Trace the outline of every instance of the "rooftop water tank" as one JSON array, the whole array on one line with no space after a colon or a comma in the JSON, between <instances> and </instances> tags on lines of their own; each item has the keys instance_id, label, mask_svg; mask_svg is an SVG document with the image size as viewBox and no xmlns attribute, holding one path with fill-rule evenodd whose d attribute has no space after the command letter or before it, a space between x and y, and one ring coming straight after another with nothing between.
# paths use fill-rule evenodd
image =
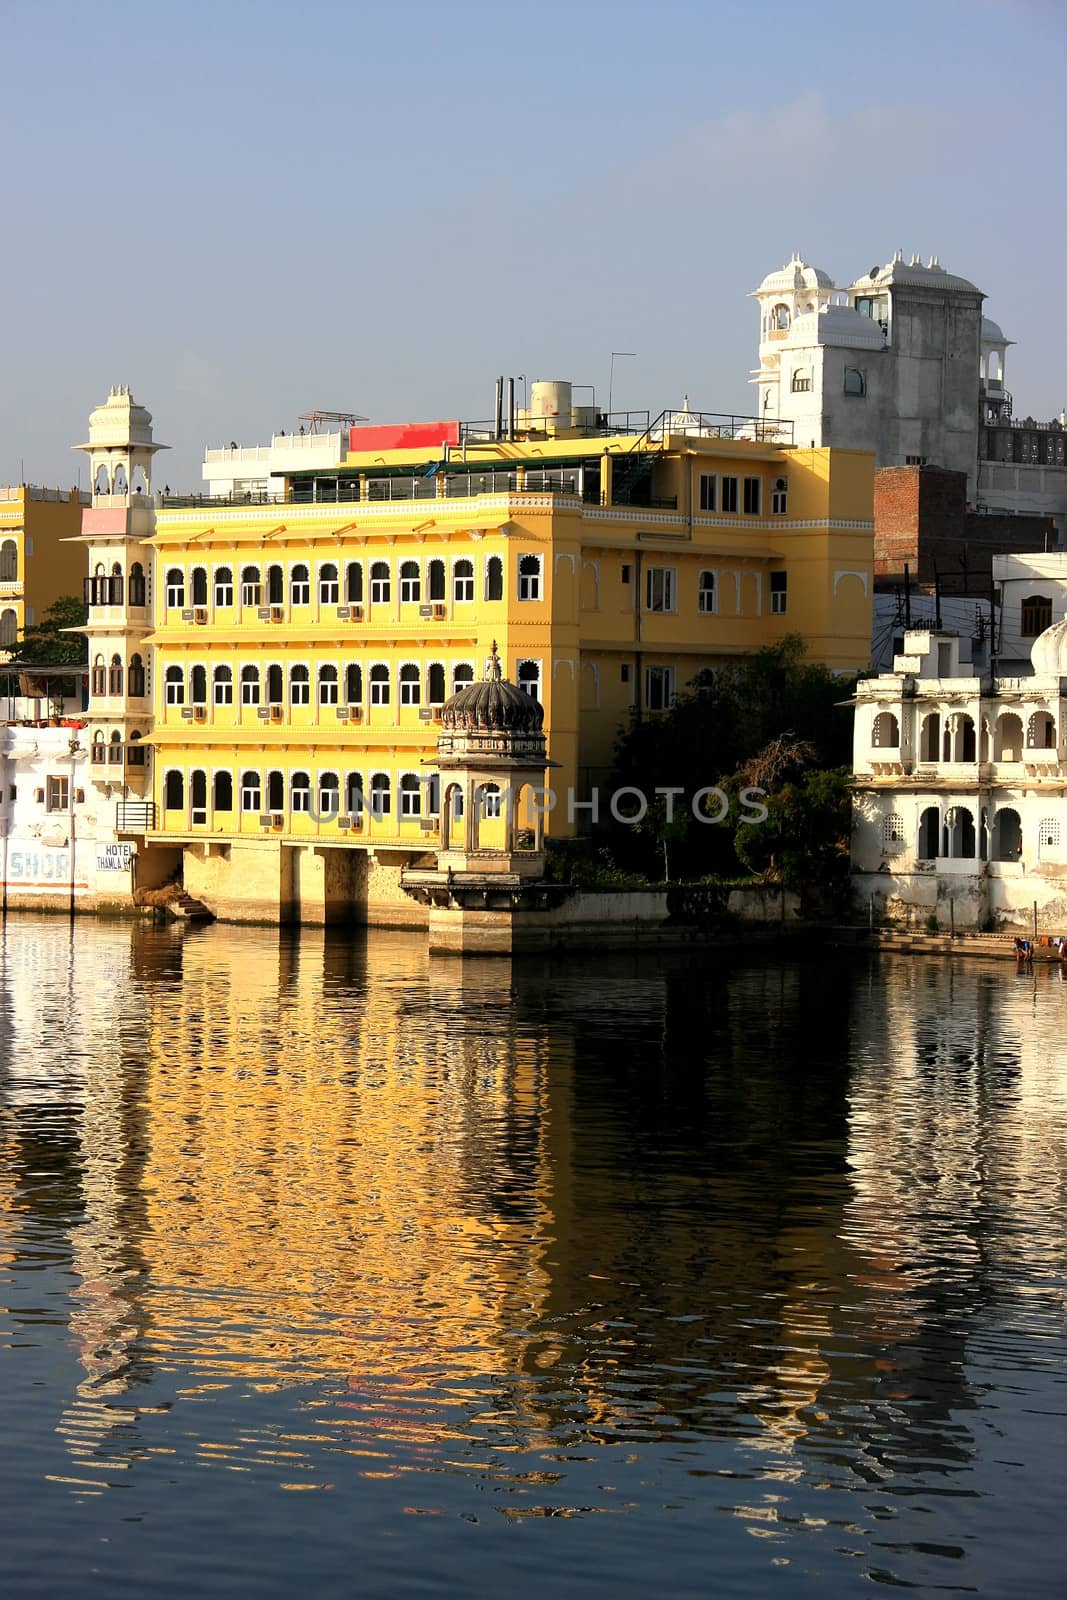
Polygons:
<instances>
[{"instance_id":1,"label":"rooftop water tank","mask_svg":"<svg viewBox=\"0 0 1067 1600\"><path fill-rule=\"evenodd\" d=\"M529 415L530 424L533 429L552 433L570 427L572 412L572 384L568 381L536 381L531 384Z\"/></svg>"}]
</instances>

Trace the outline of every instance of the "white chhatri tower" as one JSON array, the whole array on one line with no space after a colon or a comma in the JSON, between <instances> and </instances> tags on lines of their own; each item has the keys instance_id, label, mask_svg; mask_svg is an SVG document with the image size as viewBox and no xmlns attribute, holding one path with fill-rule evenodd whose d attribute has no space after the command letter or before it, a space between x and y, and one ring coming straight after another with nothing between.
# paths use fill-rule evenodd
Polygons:
<instances>
[{"instance_id":1,"label":"white chhatri tower","mask_svg":"<svg viewBox=\"0 0 1067 1600\"><path fill-rule=\"evenodd\" d=\"M782 347L789 341L794 326L800 318L816 314L830 303L835 291L835 284L828 274L804 261L796 251L783 268L767 274L751 297L757 299L760 309L760 366L753 376L760 389L760 416L788 416L788 411L780 408L780 371L782 367Z\"/></svg>"},{"instance_id":2,"label":"white chhatri tower","mask_svg":"<svg viewBox=\"0 0 1067 1600\"><path fill-rule=\"evenodd\" d=\"M151 414L135 402L127 386L111 389L107 401L91 413L88 442L73 447L89 454L93 504L83 512L81 537L87 546L89 575L85 581L88 618L90 698L88 712L91 780L105 790L144 799L149 781L148 748L141 742L152 729L150 656L144 642L151 630L152 537L155 519L151 488L153 456L165 446L153 441Z\"/></svg>"}]
</instances>

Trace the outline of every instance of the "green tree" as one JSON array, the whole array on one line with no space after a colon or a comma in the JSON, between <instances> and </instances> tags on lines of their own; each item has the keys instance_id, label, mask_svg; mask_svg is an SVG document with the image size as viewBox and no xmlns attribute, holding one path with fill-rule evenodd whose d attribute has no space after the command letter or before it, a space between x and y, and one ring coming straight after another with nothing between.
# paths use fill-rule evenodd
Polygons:
<instances>
[{"instance_id":1,"label":"green tree","mask_svg":"<svg viewBox=\"0 0 1067 1600\"><path fill-rule=\"evenodd\" d=\"M84 627L89 612L82 600L75 596L60 596L48 607L39 621L26 626L15 649L10 666L17 667L84 665L88 660L88 642L86 636L65 631Z\"/></svg>"}]
</instances>

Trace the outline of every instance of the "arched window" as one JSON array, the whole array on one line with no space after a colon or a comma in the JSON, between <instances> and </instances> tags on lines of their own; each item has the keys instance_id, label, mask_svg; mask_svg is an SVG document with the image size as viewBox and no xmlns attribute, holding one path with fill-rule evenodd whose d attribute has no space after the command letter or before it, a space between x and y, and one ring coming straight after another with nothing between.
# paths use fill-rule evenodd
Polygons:
<instances>
[{"instance_id":1,"label":"arched window","mask_svg":"<svg viewBox=\"0 0 1067 1600\"><path fill-rule=\"evenodd\" d=\"M241 601L242 607L259 607L261 603L262 589L259 567L252 565L247 565L242 568L241 579Z\"/></svg>"},{"instance_id":2,"label":"arched window","mask_svg":"<svg viewBox=\"0 0 1067 1600\"><path fill-rule=\"evenodd\" d=\"M320 705L329 706L337 706L339 697L338 674L336 666L330 665L324 665L319 668L318 679L318 697Z\"/></svg>"},{"instance_id":3,"label":"arched window","mask_svg":"<svg viewBox=\"0 0 1067 1600\"><path fill-rule=\"evenodd\" d=\"M771 328L775 331L787 331L790 325L790 312L788 306L782 302L772 308L770 315Z\"/></svg>"},{"instance_id":4,"label":"arched window","mask_svg":"<svg viewBox=\"0 0 1067 1600\"><path fill-rule=\"evenodd\" d=\"M400 693L400 704L410 706L418 706L420 702L420 675L419 666L412 664L407 664L401 667L399 675Z\"/></svg>"},{"instance_id":5,"label":"arched window","mask_svg":"<svg viewBox=\"0 0 1067 1600\"><path fill-rule=\"evenodd\" d=\"M241 668L240 688L242 705L249 706L258 706L260 702L260 681L258 668L254 665L246 665Z\"/></svg>"},{"instance_id":6,"label":"arched window","mask_svg":"<svg viewBox=\"0 0 1067 1600\"><path fill-rule=\"evenodd\" d=\"M494 783L489 783L482 786L479 790L479 794L481 809L481 817L488 819L499 818L502 810L502 797L500 787Z\"/></svg>"},{"instance_id":7,"label":"arched window","mask_svg":"<svg viewBox=\"0 0 1067 1600\"><path fill-rule=\"evenodd\" d=\"M292 567L290 586L290 601L293 606L306 605L310 603L310 582L308 565L299 563Z\"/></svg>"},{"instance_id":8,"label":"arched window","mask_svg":"<svg viewBox=\"0 0 1067 1600\"><path fill-rule=\"evenodd\" d=\"M185 694L182 667L174 665L166 668L164 681L165 701L166 705L180 706L184 704Z\"/></svg>"},{"instance_id":9,"label":"arched window","mask_svg":"<svg viewBox=\"0 0 1067 1600\"><path fill-rule=\"evenodd\" d=\"M215 706L229 706L233 704L233 692L232 669L227 665L219 665L214 668L213 679L213 697Z\"/></svg>"},{"instance_id":10,"label":"arched window","mask_svg":"<svg viewBox=\"0 0 1067 1600\"><path fill-rule=\"evenodd\" d=\"M164 809L168 811L184 810L184 777L181 771L172 769L166 773L164 784Z\"/></svg>"},{"instance_id":11,"label":"arched window","mask_svg":"<svg viewBox=\"0 0 1067 1600\"><path fill-rule=\"evenodd\" d=\"M536 660L524 659L517 662L516 673L516 684L521 690L532 698L539 700L541 671L540 662Z\"/></svg>"},{"instance_id":12,"label":"arched window","mask_svg":"<svg viewBox=\"0 0 1067 1600\"><path fill-rule=\"evenodd\" d=\"M1056 726L1054 718L1046 711L1033 712L1028 721L1027 734L1027 747L1033 749L1054 749L1056 745Z\"/></svg>"},{"instance_id":13,"label":"arched window","mask_svg":"<svg viewBox=\"0 0 1067 1600\"><path fill-rule=\"evenodd\" d=\"M997 811L994 820L991 859L1002 862L1018 861L1022 853L1023 846L1021 820L1018 812L1012 808L1002 808Z\"/></svg>"},{"instance_id":14,"label":"arched window","mask_svg":"<svg viewBox=\"0 0 1067 1600\"><path fill-rule=\"evenodd\" d=\"M454 569L454 599L456 603L466 603L474 600L474 566L472 561L465 558L456 561Z\"/></svg>"},{"instance_id":15,"label":"arched window","mask_svg":"<svg viewBox=\"0 0 1067 1600\"><path fill-rule=\"evenodd\" d=\"M861 370L853 368L845 368L844 373L843 388L846 395L861 397L866 394L866 380L865 375Z\"/></svg>"},{"instance_id":16,"label":"arched window","mask_svg":"<svg viewBox=\"0 0 1067 1600\"><path fill-rule=\"evenodd\" d=\"M388 665L378 664L371 667L369 672L370 692L370 704L377 706L385 706L389 704L390 698L389 671Z\"/></svg>"},{"instance_id":17,"label":"arched window","mask_svg":"<svg viewBox=\"0 0 1067 1600\"><path fill-rule=\"evenodd\" d=\"M148 493L149 486L148 479L144 468L138 464L133 470L131 482L133 493L143 495Z\"/></svg>"},{"instance_id":18,"label":"arched window","mask_svg":"<svg viewBox=\"0 0 1067 1600\"><path fill-rule=\"evenodd\" d=\"M406 774L401 777L399 785L399 800L400 816L407 818L417 817L421 815L421 788L419 778L413 774Z\"/></svg>"},{"instance_id":19,"label":"arched window","mask_svg":"<svg viewBox=\"0 0 1067 1600\"><path fill-rule=\"evenodd\" d=\"M216 607L225 608L231 608L234 602L233 573L229 566L223 566L216 569L214 580L214 603Z\"/></svg>"},{"instance_id":20,"label":"arched window","mask_svg":"<svg viewBox=\"0 0 1067 1600\"><path fill-rule=\"evenodd\" d=\"M402 563L400 567L400 599L402 603L418 603L421 599L421 580L418 562L409 560Z\"/></svg>"},{"instance_id":21,"label":"arched window","mask_svg":"<svg viewBox=\"0 0 1067 1600\"><path fill-rule=\"evenodd\" d=\"M704 614L714 614L717 610L717 591L716 574L708 569L700 572L699 581L699 611Z\"/></svg>"},{"instance_id":22,"label":"arched window","mask_svg":"<svg viewBox=\"0 0 1067 1600\"><path fill-rule=\"evenodd\" d=\"M897 717L893 713L886 711L882 711L877 714L873 722L871 743L873 748L899 748L899 726Z\"/></svg>"},{"instance_id":23,"label":"arched window","mask_svg":"<svg viewBox=\"0 0 1067 1600\"><path fill-rule=\"evenodd\" d=\"M121 657L117 654L113 654L109 667L108 682L108 693L112 696L121 696L123 691L123 665Z\"/></svg>"},{"instance_id":24,"label":"arched window","mask_svg":"<svg viewBox=\"0 0 1067 1600\"><path fill-rule=\"evenodd\" d=\"M143 698L146 691L146 673L141 654L134 654L131 658L128 671L128 692L130 697Z\"/></svg>"},{"instance_id":25,"label":"arched window","mask_svg":"<svg viewBox=\"0 0 1067 1600\"><path fill-rule=\"evenodd\" d=\"M372 776L370 790L370 809L373 816L377 819L390 815L391 810L391 789L389 776L382 772L377 772Z\"/></svg>"},{"instance_id":26,"label":"arched window","mask_svg":"<svg viewBox=\"0 0 1067 1600\"><path fill-rule=\"evenodd\" d=\"M274 564L268 567L267 575L268 605L284 605L284 573L280 564Z\"/></svg>"},{"instance_id":27,"label":"arched window","mask_svg":"<svg viewBox=\"0 0 1067 1600\"><path fill-rule=\"evenodd\" d=\"M283 813L285 806L285 783L284 774L280 771L275 770L268 773L267 782L267 811L274 814Z\"/></svg>"},{"instance_id":28,"label":"arched window","mask_svg":"<svg viewBox=\"0 0 1067 1600\"><path fill-rule=\"evenodd\" d=\"M345 692L346 704L350 706L362 704L363 695L362 674L361 664L352 662L347 665L345 676Z\"/></svg>"},{"instance_id":29,"label":"arched window","mask_svg":"<svg viewBox=\"0 0 1067 1600\"><path fill-rule=\"evenodd\" d=\"M15 582L18 578L18 553L16 540L7 539L0 546L0 582Z\"/></svg>"},{"instance_id":30,"label":"arched window","mask_svg":"<svg viewBox=\"0 0 1067 1600\"><path fill-rule=\"evenodd\" d=\"M217 812L233 812L233 778L231 773L227 771L219 771L214 774L213 793L213 809Z\"/></svg>"},{"instance_id":31,"label":"arched window","mask_svg":"<svg viewBox=\"0 0 1067 1600\"><path fill-rule=\"evenodd\" d=\"M976 855L976 837L973 813L967 807L954 807L945 813L944 826L944 844L948 847L942 850L943 855L957 859L974 859Z\"/></svg>"},{"instance_id":32,"label":"arched window","mask_svg":"<svg viewBox=\"0 0 1067 1600\"><path fill-rule=\"evenodd\" d=\"M192 570L191 579L192 603L193 607L206 607L208 603L208 581L206 568L197 567Z\"/></svg>"},{"instance_id":33,"label":"arched window","mask_svg":"<svg viewBox=\"0 0 1067 1600\"><path fill-rule=\"evenodd\" d=\"M166 602L168 609L180 609L185 607L185 581L183 571L178 568L172 568L167 571L166 580Z\"/></svg>"},{"instance_id":34,"label":"arched window","mask_svg":"<svg viewBox=\"0 0 1067 1600\"><path fill-rule=\"evenodd\" d=\"M207 675L205 665L195 665L191 668L190 677L190 698L193 705L207 705Z\"/></svg>"},{"instance_id":35,"label":"arched window","mask_svg":"<svg viewBox=\"0 0 1067 1600\"><path fill-rule=\"evenodd\" d=\"M143 607L146 603L146 580L143 567L140 562L136 562L131 566L129 578L129 603L131 607Z\"/></svg>"},{"instance_id":36,"label":"arched window","mask_svg":"<svg viewBox=\"0 0 1067 1600\"><path fill-rule=\"evenodd\" d=\"M917 853L919 859L930 861L934 860L940 855L941 833L941 825L938 807L928 807L921 813Z\"/></svg>"},{"instance_id":37,"label":"arched window","mask_svg":"<svg viewBox=\"0 0 1067 1600\"><path fill-rule=\"evenodd\" d=\"M115 468L113 477L112 494L116 496L124 496L128 494L128 480L124 465L120 462Z\"/></svg>"},{"instance_id":38,"label":"arched window","mask_svg":"<svg viewBox=\"0 0 1067 1600\"><path fill-rule=\"evenodd\" d=\"M260 775L258 771L246 770L241 777L241 811L247 813L259 813L261 805L261 792Z\"/></svg>"},{"instance_id":39,"label":"arched window","mask_svg":"<svg viewBox=\"0 0 1067 1600\"><path fill-rule=\"evenodd\" d=\"M349 772L346 779L346 809L348 816L360 816L364 809L364 797L362 775L357 772Z\"/></svg>"},{"instance_id":40,"label":"arched window","mask_svg":"<svg viewBox=\"0 0 1067 1600\"><path fill-rule=\"evenodd\" d=\"M455 666L453 670L453 693L474 681L474 668L466 662Z\"/></svg>"},{"instance_id":41,"label":"arched window","mask_svg":"<svg viewBox=\"0 0 1067 1600\"><path fill-rule=\"evenodd\" d=\"M130 734L130 738L127 748L127 765L144 767L146 764L147 752L141 741L143 736L139 730L133 730Z\"/></svg>"},{"instance_id":42,"label":"arched window","mask_svg":"<svg viewBox=\"0 0 1067 1600\"><path fill-rule=\"evenodd\" d=\"M115 562L112 566L107 585L107 591L105 599L105 603L112 605L119 606L123 605L124 581L121 563Z\"/></svg>"},{"instance_id":43,"label":"arched window","mask_svg":"<svg viewBox=\"0 0 1067 1600\"><path fill-rule=\"evenodd\" d=\"M518 600L523 601L538 601L541 597L541 558L535 554L527 554L520 557L518 565Z\"/></svg>"},{"instance_id":44,"label":"arched window","mask_svg":"<svg viewBox=\"0 0 1067 1600\"><path fill-rule=\"evenodd\" d=\"M290 674L290 702L292 706L305 706L310 704L310 672L308 666L298 665L292 668Z\"/></svg>"},{"instance_id":45,"label":"arched window","mask_svg":"<svg viewBox=\"0 0 1067 1600\"><path fill-rule=\"evenodd\" d=\"M444 560L433 558L428 565L428 599L432 602L443 602L446 598L446 572Z\"/></svg>"},{"instance_id":46,"label":"arched window","mask_svg":"<svg viewBox=\"0 0 1067 1600\"><path fill-rule=\"evenodd\" d=\"M107 677L106 666L103 656L98 654L94 659L92 671L92 694L97 697L107 695Z\"/></svg>"},{"instance_id":47,"label":"arched window","mask_svg":"<svg viewBox=\"0 0 1067 1600\"><path fill-rule=\"evenodd\" d=\"M92 765L103 765L106 761L106 744L103 730L97 729L93 735L90 751L90 757Z\"/></svg>"},{"instance_id":48,"label":"arched window","mask_svg":"<svg viewBox=\"0 0 1067 1600\"><path fill-rule=\"evenodd\" d=\"M0 613L0 647L10 648L16 644L18 631L17 614L14 609L9 608Z\"/></svg>"},{"instance_id":49,"label":"arched window","mask_svg":"<svg viewBox=\"0 0 1067 1600\"><path fill-rule=\"evenodd\" d=\"M272 664L267 668L266 687L266 695L267 703L273 705L281 705L284 697L283 690L283 672L280 664Z\"/></svg>"},{"instance_id":50,"label":"arched window","mask_svg":"<svg viewBox=\"0 0 1067 1600\"><path fill-rule=\"evenodd\" d=\"M504 575L502 558L496 554L487 558L485 576L485 597L487 601L502 601L504 596Z\"/></svg>"},{"instance_id":51,"label":"arched window","mask_svg":"<svg viewBox=\"0 0 1067 1600\"><path fill-rule=\"evenodd\" d=\"M121 733L116 730L111 733L108 749L108 758L109 764L119 766L123 764L124 751Z\"/></svg>"},{"instance_id":52,"label":"arched window","mask_svg":"<svg viewBox=\"0 0 1067 1600\"><path fill-rule=\"evenodd\" d=\"M309 774L302 772L292 774L291 783L291 809L293 813L305 813L310 811L311 795L311 784Z\"/></svg>"},{"instance_id":53,"label":"arched window","mask_svg":"<svg viewBox=\"0 0 1067 1600\"><path fill-rule=\"evenodd\" d=\"M1032 595L1023 599L1021 606L1021 622L1020 629L1022 636L1034 638L1047 630L1052 625L1052 600L1048 596Z\"/></svg>"},{"instance_id":54,"label":"arched window","mask_svg":"<svg viewBox=\"0 0 1067 1600\"><path fill-rule=\"evenodd\" d=\"M338 569L335 563L324 563L319 570L318 588L320 605L336 605L339 600L339 590Z\"/></svg>"},{"instance_id":55,"label":"arched window","mask_svg":"<svg viewBox=\"0 0 1067 1600\"><path fill-rule=\"evenodd\" d=\"M377 561L371 564L370 575L370 599L372 604L383 604L389 602L391 593L390 586L390 572L388 563L383 561Z\"/></svg>"},{"instance_id":56,"label":"arched window","mask_svg":"<svg viewBox=\"0 0 1067 1600\"><path fill-rule=\"evenodd\" d=\"M891 854L899 853L904 847L905 837L905 830L903 818L899 814L891 813L883 816L881 823L881 841L883 853Z\"/></svg>"},{"instance_id":57,"label":"arched window","mask_svg":"<svg viewBox=\"0 0 1067 1600\"><path fill-rule=\"evenodd\" d=\"M920 760L924 762L935 763L941 759L941 719L939 713L934 712L925 716L922 723L920 739Z\"/></svg>"},{"instance_id":58,"label":"arched window","mask_svg":"<svg viewBox=\"0 0 1067 1600\"><path fill-rule=\"evenodd\" d=\"M444 665L435 661L429 665L427 677L427 697L429 705L439 705L444 703L446 696Z\"/></svg>"},{"instance_id":59,"label":"arched window","mask_svg":"<svg viewBox=\"0 0 1067 1600\"><path fill-rule=\"evenodd\" d=\"M190 818L193 825L206 825L208 819L207 814L207 775L205 771L197 769L190 773Z\"/></svg>"},{"instance_id":60,"label":"arched window","mask_svg":"<svg viewBox=\"0 0 1067 1600\"><path fill-rule=\"evenodd\" d=\"M336 773L322 773L319 779L319 797L318 802L320 815L324 817L335 816L339 810L339 779Z\"/></svg>"},{"instance_id":61,"label":"arched window","mask_svg":"<svg viewBox=\"0 0 1067 1600\"><path fill-rule=\"evenodd\" d=\"M793 369L791 384L791 392L796 393L810 392L812 385L810 369L804 368Z\"/></svg>"},{"instance_id":62,"label":"arched window","mask_svg":"<svg viewBox=\"0 0 1067 1600\"><path fill-rule=\"evenodd\" d=\"M110 494L110 479L107 465L102 463L98 468L94 482L94 494L101 496L106 496Z\"/></svg>"},{"instance_id":63,"label":"arched window","mask_svg":"<svg viewBox=\"0 0 1067 1600\"><path fill-rule=\"evenodd\" d=\"M1022 760L1023 744L1023 725L1020 717L1013 713L1005 713L997 718L994 742L994 760L998 762L1018 762Z\"/></svg>"},{"instance_id":64,"label":"arched window","mask_svg":"<svg viewBox=\"0 0 1067 1600\"><path fill-rule=\"evenodd\" d=\"M346 567L346 579L345 586L347 603L362 603L363 597L363 570L362 563L355 561L350 561Z\"/></svg>"}]
</instances>

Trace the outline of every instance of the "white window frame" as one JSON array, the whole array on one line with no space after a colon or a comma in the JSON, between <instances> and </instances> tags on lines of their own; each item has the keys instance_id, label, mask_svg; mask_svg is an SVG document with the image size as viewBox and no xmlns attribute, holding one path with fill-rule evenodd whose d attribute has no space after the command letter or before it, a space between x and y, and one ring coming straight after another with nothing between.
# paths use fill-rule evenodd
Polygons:
<instances>
[{"instance_id":1,"label":"white window frame","mask_svg":"<svg viewBox=\"0 0 1067 1600\"><path fill-rule=\"evenodd\" d=\"M664 664L650 664L645 667L645 709L649 711L664 712L670 709L674 701L676 693L676 669L672 666ZM662 698L663 704L653 705L652 685L655 680L663 686L664 693L655 695L657 699Z\"/></svg>"},{"instance_id":2,"label":"white window frame","mask_svg":"<svg viewBox=\"0 0 1067 1600\"><path fill-rule=\"evenodd\" d=\"M240 788L240 809L243 814L252 814L260 812L262 808L262 773L254 772L256 783L254 788L245 784L245 777L254 769L243 769L241 773Z\"/></svg>"},{"instance_id":3,"label":"white window frame","mask_svg":"<svg viewBox=\"0 0 1067 1600\"><path fill-rule=\"evenodd\" d=\"M720 485L720 501L722 514L738 515L740 503L739 478L737 474L722 474ZM733 504L727 504L730 500Z\"/></svg>"},{"instance_id":4,"label":"white window frame","mask_svg":"<svg viewBox=\"0 0 1067 1600\"><path fill-rule=\"evenodd\" d=\"M775 572L768 573L768 591L770 599L770 614L775 615L786 615L788 608L788 572L776 568ZM773 589L771 580L780 573L785 581L781 589Z\"/></svg>"},{"instance_id":5,"label":"white window frame","mask_svg":"<svg viewBox=\"0 0 1067 1600\"><path fill-rule=\"evenodd\" d=\"M258 668L253 664L245 663L240 670L240 703L244 706L259 706L261 697L261 676ZM255 674L255 678L246 678L245 673L251 665Z\"/></svg>"},{"instance_id":6,"label":"white window frame","mask_svg":"<svg viewBox=\"0 0 1067 1600\"><path fill-rule=\"evenodd\" d=\"M711 569L701 569L698 578L698 609L701 614L708 615L718 614L718 586L717 573ZM705 587L704 579L711 579L710 585Z\"/></svg>"},{"instance_id":7,"label":"white window frame","mask_svg":"<svg viewBox=\"0 0 1067 1600\"><path fill-rule=\"evenodd\" d=\"M212 701L215 706L233 706L233 669L227 663L214 666L212 673ZM229 671L229 679L219 676L223 671Z\"/></svg>"},{"instance_id":8,"label":"white window frame","mask_svg":"<svg viewBox=\"0 0 1067 1600\"><path fill-rule=\"evenodd\" d=\"M242 576L240 582L241 608L258 607L262 604L262 595L263 591L261 570L257 566L254 570L260 573L259 580L254 583L249 582Z\"/></svg>"},{"instance_id":9,"label":"white window frame","mask_svg":"<svg viewBox=\"0 0 1067 1600\"><path fill-rule=\"evenodd\" d=\"M164 685L164 696L165 704L169 706L181 706L185 704L185 675L181 668L172 665L165 670ZM176 678L170 677L175 671L180 675Z\"/></svg>"},{"instance_id":10,"label":"white window frame","mask_svg":"<svg viewBox=\"0 0 1067 1600\"><path fill-rule=\"evenodd\" d=\"M233 567L228 565L224 567L216 568L213 574L213 586L212 591L215 608L232 608L234 603ZM219 580L219 574L223 571L229 571L231 580L227 583Z\"/></svg>"},{"instance_id":11,"label":"white window frame","mask_svg":"<svg viewBox=\"0 0 1067 1600\"><path fill-rule=\"evenodd\" d=\"M524 692L540 702L540 695L543 672L541 660L536 658L519 658L516 663L516 684ZM525 666L534 666L536 670L536 677L525 674L520 670ZM536 692L532 694L528 685L532 681L536 686Z\"/></svg>"},{"instance_id":12,"label":"white window frame","mask_svg":"<svg viewBox=\"0 0 1067 1600\"><path fill-rule=\"evenodd\" d=\"M399 596L401 604L421 604L422 586L422 576L419 563L407 557L398 567ZM415 567L415 576L404 576L404 567L410 565Z\"/></svg>"},{"instance_id":13,"label":"white window frame","mask_svg":"<svg viewBox=\"0 0 1067 1600\"><path fill-rule=\"evenodd\" d=\"M323 606L335 606L339 603L340 587L340 568L336 562L320 564L317 571L317 581L318 603ZM332 566L337 575L332 579L324 578L323 573L326 566Z\"/></svg>"},{"instance_id":14,"label":"white window frame","mask_svg":"<svg viewBox=\"0 0 1067 1600\"><path fill-rule=\"evenodd\" d=\"M787 514L788 492L788 479L784 477L779 477L774 480L771 497L771 515L783 515Z\"/></svg>"},{"instance_id":15,"label":"white window frame","mask_svg":"<svg viewBox=\"0 0 1067 1600\"><path fill-rule=\"evenodd\" d=\"M657 613L671 614L677 611L677 568L665 566L649 566L646 570L646 613ZM656 603L657 591L660 603Z\"/></svg>"},{"instance_id":16,"label":"white window frame","mask_svg":"<svg viewBox=\"0 0 1067 1600\"><path fill-rule=\"evenodd\" d=\"M744 476L742 494L742 511L744 515L753 516L762 516L762 509L763 481L761 476L748 474ZM755 501L753 506L749 504L750 499Z\"/></svg>"},{"instance_id":17,"label":"white window frame","mask_svg":"<svg viewBox=\"0 0 1067 1600\"><path fill-rule=\"evenodd\" d=\"M289 786L290 810L291 814L310 814L312 790L310 774L304 771L298 771L290 774ZM297 778L302 778L306 780L306 784L297 785Z\"/></svg>"},{"instance_id":18,"label":"white window frame","mask_svg":"<svg viewBox=\"0 0 1067 1600\"><path fill-rule=\"evenodd\" d=\"M310 669L305 663L295 663L290 667L289 676L289 703L291 707L310 705ZM307 678L296 678L296 671L307 672Z\"/></svg>"},{"instance_id":19,"label":"white window frame","mask_svg":"<svg viewBox=\"0 0 1067 1600\"><path fill-rule=\"evenodd\" d=\"M292 564L289 576L289 594L290 606L311 605L311 589L310 566L306 561ZM297 579L294 575L298 567L304 567L308 572L308 579Z\"/></svg>"},{"instance_id":20,"label":"white window frame","mask_svg":"<svg viewBox=\"0 0 1067 1600\"><path fill-rule=\"evenodd\" d=\"M185 598L188 587L185 573L181 570L181 581L180 586L173 583L170 576L171 571L178 571L182 569L172 568L168 570L165 586L166 598L166 606L168 610L178 610L185 609Z\"/></svg>"},{"instance_id":21,"label":"white window frame","mask_svg":"<svg viewBox=\"0 0 1067 1600\"><path fill-rule=\"evenodd\" d=\"M366 673L365 692L369 706L388 706L391 702L391 677L388 664L379 662L371 664ZM380 670L384 670L384 678L374 676Z\"/></svg>"},{"instance_id":22,"label":"white window frame","mask_svg":"<svg viewBox=\"0 0 1067 1600\"><path fill-rule=\"evenodd\" d=\"M334 663L321 663L317 670L317 685L318 705L323 706L337 706L339 702L340 687L338 669ZM332 680L325 675L331 668L334 675Z\"/></svg>"},{"instance_id":23,"label":"white window frame","mask_svg":"<svg viewBox=\"0 0 1067 1600\"><path fill-rule=\"evenodd\" d=\"M716 513L718 505L718 473L700 472L699 477L699 510L707 514Z\"/></svg>"},{"instance_id":24,"label":"white window frame","mask_svg":"<svg viewBox=\"0 0 1067 1600\"><path fill-rule=\"evenodd\" d=\"M422 674L418 663L404 661L398 669L399 701L400 706L417 706L421 704ZM403 677L404 673L413 667L417 675L414 679Z\"/></svg>"},{"instance_id":25,"label":"white window frame","mask_svg":"<svg viewBox=\"0 0 1067 1600\"><path fill-rule=\"evenodd\" d=\"M389 564L379 558L370 563L369 594L369 604L374 605L385 605L391 603L391 594L392 576ZM380 564L386 567L386 577L373 577L374 567Z\"/></svg>"},{"instance_id":26,"label":"white window frame","mask_svg":"<svg viewBox=\"0 0 1067 1600\"><path fill-rule=\"evenodd\" d=\"M521 552L517 562L517 597L520 602L540 602L543 573L543 557L535 552ZM537 562L537 572L522 573L522 563L529 560Z\"/></svg>"},{"instance_id":27,"label":"white window frame","mask_svg":"<svg viewBox=\"0 0 1067 1600\"><path fill-rule=\"evenodd\" d=\"M398 775L397 790L399 798L399 814L402 819L418 818L422 816L422 786L419 773L405 772ZM405 780L415 779L414 788L404 787Z\"/></svg>"},{"instance_id":28,"label":"white window frame","mask_svg":"<svg viewBox=\"0 0 1067 1600\"><path fill-rule=\"evenodd\" d=\"M474 590L475 584L475 564L472 558L459 556L453 566L452 583L454 604L464 604L473 603L475 596ZM461 561L468 562L472 571L468 574L459 574L457 569Z\"/></svg>"}]
</instances>

